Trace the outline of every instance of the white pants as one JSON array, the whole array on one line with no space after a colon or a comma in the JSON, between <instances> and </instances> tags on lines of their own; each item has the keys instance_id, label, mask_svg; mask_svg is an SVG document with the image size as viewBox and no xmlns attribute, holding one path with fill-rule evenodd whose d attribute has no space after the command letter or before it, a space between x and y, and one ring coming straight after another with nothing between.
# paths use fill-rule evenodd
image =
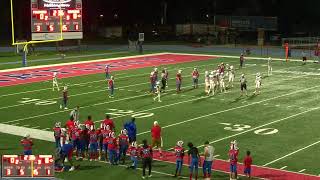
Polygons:
<instances>
[{"instance_id":1,"label":"white pants","mask_svg":"<svg viewBox=\"0 0 320 180\"><path fill-rule=\"evenodd\" d=\"M272 66L269 66L268 64L268 75L272 75Z\"/></svg>"},{"instance_id":2,"label":"white pants","mask_svg":"<svg viewBox=\"0 0 320 180\"><path fill-rule=\"evenodd\" d=\"M57 81L53 81L52 91L53 89L53 92L56 87L58 91L60 91L59 86Z\"/></svg>"},{"instance_id":3,"label":"white pants","mask_svg":"<svg viewBox=\"0 0 320 180\"><path fill-rule=\"evenodd\" d=\"M229 82L233 82L235 77L235 75L230 73L229 76Z\"/></svg>"},{"instance_id":4,"label":"white pants","mask_svg":"<svg viewBox=\"0 0 320 180\"><path fill-rule=\"evenodd\" d=\"M256 82L256 89L260 89L261 85L261 82Z\"/></svg>"},{"instance_id":5,"label":"white pants","mask_svg":"<svg viewBox=\"0 0 320 180\"><path fill-rule=\"evenodd\" d=\"M216 83L212 82L210 82L209 90L208 91L208 95L211 91L214 96L216 85L217 87Z\"/></svg>"}]
</instances>

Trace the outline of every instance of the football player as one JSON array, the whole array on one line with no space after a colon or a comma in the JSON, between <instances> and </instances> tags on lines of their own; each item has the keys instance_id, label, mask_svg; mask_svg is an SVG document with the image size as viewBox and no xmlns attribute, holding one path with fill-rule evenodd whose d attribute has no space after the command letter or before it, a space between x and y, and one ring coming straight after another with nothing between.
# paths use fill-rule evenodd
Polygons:
<instances>
[{"instance_id":1,"label":"football player","mask_svg":"<svg viewBox=\"0 0 320 180\"><path fill-rule=\"evenodd\" d=\"M260 87L261 89L262 79L260 73L258 73L256 74L255 85L255 90L253 94L258 95L256 94L260 94Z\"/></svg>"},{"instance_id":2,"label":"football player","mask_svg":"<svg viewBox=\"0 0 320 180\"><path fill-rule=\"evenodd\" d=\"M242 74L240 78L240 85L241 91L241 95L242 97L243 93L247 94L245 95L248 96L247 93L247 81L244 74Z\"/></svg>"},{"instance_id":3,"label":"football player","mask_svg":"<svg viewBox=\"0 0 320 180\"><path fill-rule=\"evenodd\" d=\"M197 69L198 68L194 68L193 72L192 72L193 86L194 89L199 87L198 86L199 73Z\"/></svg>"},{"instance_id":4,"label":"football player","mask_svg":"<svg viewBox=\"0 0 320 180\"><path fill-rule=\"evenodd\" d=\"M59 84L58 86L58 81L57 72L54 72L53 74L53 78L52 83L53 81L52 91L56 90L55 89L55 88L59 91L60 91Z\"/></svg>"},{"instance_id":5,"label":"football player","mask_svg":"<svg viewBox=\"0 0 320 180\"><path fill-rule=\"evenodd\" d=\"M208 93L210 86L210 81L209 72L207 71L205 71L205 93Z\"/></svg>"},{"instance_id":6,"label":"football player","mask_svg":"<svg viewBox=\"0 0 320 180\"><path fill-rule=\"evenodd\" d=\"M135 170L137 167L139 152L139 150L136 142L135 141L133 142L132 143L129 149L130 156L132 163L132 165L127 168L131 168Z\"/></svg>"},{"instance_id":7,"label":"football player","mask_svg":"<svg viewBox=\"0 0 320 180\"><path fill-rule=\"evenodd\" d=\"M224 78L224 73L220 73L220 79L219 77L220 83L219 82L221 93L223 92L226 93L226 90Z\"/></svg>"},{"instance_id":8,"label":"football player","mask_svg":"<svg viewBox=\"0 0 320 180\"><path fill-rule=\"evenodd\" d=\"M272 75L272 59L270 56L268 59L268 64L267 62L268 68L268 76Z\"/></svg>"},{"instance_id":9,"label":"football player","mask_svg":"<svg viewBox=\"0 0 320 180\"><path fill-rule=\"evenodd\" d=\"M180 176L181 174L183 164L184 152L185 151L183 147L183 141L178 141L177 144L174 149L176 158L176 169L174 177Z\"/></svg>"},{"instance_id":10,"label":"football player","mask_svg":"<svg viewBox=\"0 0 320 180\"><path fill-rule=\"evenodd\" d=\"M56 122L55 125L54 129L53 127L54 136L55 140L56 148L61 148L61 122Z\"/></svg>"},{"instance_id":11,"label":"football player","mask_svg":"<svg viewBox=\"0 0 320 180\"><path fill-rule=\"evenodd\" d=\"M182 71L183 70L178 70L177 74L176 75L176 92L179 93L181 92L182 76L182 73L181 75Z\"/></svg>"},{"instance_id":12,"label":"football player","mask_svg":"<svg viewBox=\"0 0 320 180\"><path fill-rule=\"evenodd\" d=\"M232 141L231 142L230 149L228 154L229 158L230 166L230 179L235 180L233 179L237 179L237 166L239 150L238 147L236 140Z\"/></svg>"},{"instance_id":13,"label":"football player","mask_svg":"<svg viewBox=\"0 0 320 180\"><path fill-rule=\"evenodd\" d=\"M109 80L108 81L109 96L109 98L113 98L114 96L113 97L114 93L114 76L111 76Z\"/></svg>"},{"instance_id":14,"label":"football player","mask_svg":"<svg viewBox=\"0 0 320 180\"><path fill-rule=\"evenodd\" d=\"M216 76L215 71L212 71L209 76L209 82L210 84L209 89L207 94L208 94L209 96L211 91L213 96L215 94L215 90L217 85L217 80Z\"/></svg>"},{"instance_id":15,"label":"football player","mask_svg":"<svg viewBox=\"0 0 320 180\"><path fill-rule=\"evenodd\" d=\"M88 132L89 136L89 157L90 161L94 161L93 160L97 161L98 157L98 134L93 126L91 126L90 129L89 134Z\"/></svg>"},{"instance_id":16,"label":"football player","mask_svg":"<svg viewBox=\"0 0 320 180\"><path fill-rule=\"evenodd\" d=\"M65 110L69 109L67 108L68 96L68 90L67 86L64 86L63 92L62 96L63 94L62 103L60 106L60 109L64 108Z\"/></svg>"},{"instance_id":17,"label":"football player","mask_svg":"<svg viewBox=\"0 0 320 180\"><path fill-rule=\"evenodd\" d=\"M32 151L33 141L31 139L29 134L26 134L20 142L23 147L23 151L24 149L23 154L26 155L32 155Z\"/></svg>"},{"instance_id":18,"label":"football player","mask_svg":"<svg viewBox=\"0 0 320 180\"><path fill-rule=\"evenodd\" d=\"M129 138L127 134L127 130L126 129L122 129L124 130L121 130L121 134L118 137L119 148L119 152L118 159L119 161L122 160L122 164L125 164L125 159L126 155L129 145Z\"/></svg>"},{"instance_id":19,"label":"football player","mask_svg":"<svg viewBox=\"0 0 320 180\"><path fill-rule=\"evenodd\" d=\"M153 98L154 102L157 98L159 103L160 101L161 103L161 101L160 97L161 99L161 93L160 82L157 82L156 84L155 91L155 95L157 95Z\"/></svg>"},{"instance_id":20,"label":"football player","mask_svg":"<svg viewBox=\"0 0 320 180\"><path fill-rule=\"evenodd\" d=\"M105 67L105 71L106 79L108 80L110 77L110 71L109 70L110 66L108 63Z\"/></svg>"},{"instance_id":21,"label":"football player","mask_svg":"<svg viewBox=\"0 0 320 180\"><path fill-rule=\"evenodd\" d=\"M114 132L110 132L109 134L108 141L108 151L110 163L112 165L117 165L117 146L118 148L117 137L116 139L115 134Z\"/></svg>"},{"instance_id":22,"label":"football player","mask_svg":"<svg viewBox=\"0 0 320 180\"><path fill-rule=\"evenodd\" d=\"M228 87L231 87L229 86L233 87L234 77L235 79L235 71L234 66L231 65L228 73L229 80L228 83Z\"/></svg>"},{"instance_id":23,"label":"football player","mask_svg":"<svg viewBox=\"0 0 320 180\"><path fill-rule=\"evenodd\" d=\"M109 125L103 125L103 129L101 131L101 135L103 139L103 149L105 157L105 161L109 160L108 159L108 142L109 134L112 132Z\"/></svg>"}]
</instances>

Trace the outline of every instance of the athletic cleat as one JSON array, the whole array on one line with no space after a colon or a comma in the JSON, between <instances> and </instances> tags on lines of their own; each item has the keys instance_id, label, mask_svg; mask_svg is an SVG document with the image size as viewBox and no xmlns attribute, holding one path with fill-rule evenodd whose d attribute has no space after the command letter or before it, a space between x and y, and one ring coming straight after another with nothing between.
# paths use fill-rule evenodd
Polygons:
<instances>
[{"instance_id":1,"label":"athletic cleat","mask_svg":"<svg viewBox=\"0 0 320 180\"><path fill-rule=\"evenodd\" d=\"M75 167L73 166L68 170L70 171L74 171L75 169Z\"/></svg>"}]
</instances>

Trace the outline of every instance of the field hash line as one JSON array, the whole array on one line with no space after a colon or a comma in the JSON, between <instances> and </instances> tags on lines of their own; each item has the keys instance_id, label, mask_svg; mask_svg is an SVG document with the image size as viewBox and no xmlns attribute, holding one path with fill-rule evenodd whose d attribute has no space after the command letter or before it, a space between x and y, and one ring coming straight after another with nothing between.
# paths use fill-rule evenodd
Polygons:
<instances>
[{"instance_id":1,"label":"field hash line","mask_svg":"<svg viewBox=\"0 0 320 180\"><path fill-rule=\"evenodd\" d=\"M320 143L320 139L319 141L313 143L309 145L299 149L290 153L279 158L269 162L263 165L263 166L267 166L283 159L297 153L306 149L315 145L319 144Z\"/></svg>"}]
</instances>

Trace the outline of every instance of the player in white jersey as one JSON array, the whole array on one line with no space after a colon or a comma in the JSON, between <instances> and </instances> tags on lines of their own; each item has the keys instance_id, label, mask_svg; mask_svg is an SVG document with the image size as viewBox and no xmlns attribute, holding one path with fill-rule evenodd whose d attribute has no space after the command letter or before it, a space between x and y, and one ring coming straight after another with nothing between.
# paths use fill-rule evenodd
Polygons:
<instances>
[{"instance_id":1,"label":"player in white jersey","mask_svg":"<svg viewBox=\"0 0 320 180\"><path fill-rule=\"evenodd\" d=\"M209 73L208 71L205 71L205 93L209 93L208 92L210 86L210 82Z\"/></svg>"},{"instance_id":2,"label":"player in white jersey","mask_svg":"<svg viewBox=\"0 0 320 180\"><path fill-rule=\"evenodd\" d=\"M211 178L212 170L211 172L212 166L212 165L214 158L214 152L215 150L213 146L209 145L209 143L207 140L204 144L204 154L203 171L204 179L209 179Z\"/></svg>"},{"instance_id":3,"label":"player in white jersey","mask_svg":"<svg viewBox=\"0 0 320 180\"><path fill-rule=\"evenodd\" d=\"M233 87L233 84L235 76L235 71L234 66L231 65L229 70L228 73L228 80L229 78L228 83L228 87L231 87L229 86Z\"/></svg>"},{"instance_id":4,"label":"player in white jersey","mask_svg":"<svg viewBox=\"0 0 320 180\"><path fill-rule=\"evenodd\" d=\"M220 75L219 82L221 93L223 92L226 93L226 90L224 76L225 78L224 73L221 73Z\"/></svg>"},{"instance_id":5,"label":"player in white jersey","mask_svg":"<svg viewBox=\"0 0 320 180\"><path fill-rule=\"evenodd\" d=\"M57 73L58 72L54 72L53 74L53 78L52 83L53 81L52 91L56 90L55 89L56 87L58 91L60 91L59 84L58 86L58 82L57 78L58 80Z\"/></svg>"},{"instance_id":6,"label":"player in white jersey","mask_svg":"<svg viewBox=\"0 0 320 180\"><path fill-rule=\"evenodd\" d=\"M270 56L268 59L268 76L272 75L272 63L271 65L272 61L272 59Z\"/></svg>"},{"instance_id":7,"label":"player in white jersey","mask_svg":"<svg viewBox=\"0 0 320 180\"><path fill-rule=\"evenodd\" d=\"M217 77L215 71L212 71L209 76L209 89L207 94L209 95L211 91L213 96L215 93L216 88L218 83L217 81Z\"/></svg>"},{"instance_id":8,"label":"player in white jersey","mask_svg":"<svg viewBox=\"0 0 320 180\"><path fill-rule=\"evenodd\" d=\"M160 101L161 103L161 98L160 100L161 95L161 91L160 82L157 82L156 84L155 91L155 95L157 95L153 98L155 102L156 100L157 98L159 103Z\"/></svg>"},{"instance_id":9,"label":"player in white jersey","mask_svg":"<svg viewBox=\"0 0 320 180\"><path fill-rule=\"evenodd\" d=\"M260 90L262 82L262 79L260 73L257 73L255 81L255 89L254 94L257 95L255 94L260 94Z\"/></svg>"}]
</instances>

